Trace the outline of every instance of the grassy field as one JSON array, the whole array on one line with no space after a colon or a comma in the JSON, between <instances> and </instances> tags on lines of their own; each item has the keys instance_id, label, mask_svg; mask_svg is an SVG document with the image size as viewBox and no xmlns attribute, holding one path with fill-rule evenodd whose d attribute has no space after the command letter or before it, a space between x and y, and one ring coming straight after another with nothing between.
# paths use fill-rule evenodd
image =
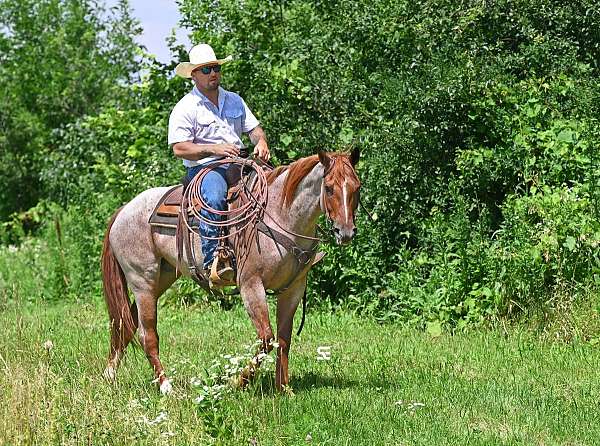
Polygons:
<instances>
[{"instance_id":1,"label":"grassy field","mask_svg":"<svg viewBox=\"0 0 600 446\"><path fill-rule=\"evenodd\" d=\"M272 364L249 390L241 391L219 386L213 375L223 373L223 365L246 351L255 334L242 308L226 311L207 308L160 308L159 321L163 362L174 378L175 394L163 398L152 383L151 370L140 349L129 349L116 385L108 385L101 377L107 351L107 327L105 311L100 303L52 305L3 303L0 314L0 386L0 444L98 444L351 445L445 445L482 444L587 445L600 444L600 385L597 380L600 358L597 347L583 343L560 344L540 341L529 334L516 331L507 336L491 331L433 337L397 326L383 326L347 315L310 314L302 336L293 340L290 369L293 395L278 395L273 389ZM317 360L319 346L330 346L331 360ZM215 361L222 366L210 370Z\"/></svg>"}]
</instances>

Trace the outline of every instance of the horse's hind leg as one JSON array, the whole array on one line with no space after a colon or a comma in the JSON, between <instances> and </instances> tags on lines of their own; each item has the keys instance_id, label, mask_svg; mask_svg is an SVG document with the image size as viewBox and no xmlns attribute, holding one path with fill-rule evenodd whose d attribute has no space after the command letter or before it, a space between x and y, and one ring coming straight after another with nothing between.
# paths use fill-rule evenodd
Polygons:
<instances>
[{"instance_id":1,"label":"horse's hind leg","mask_svg":"<svg viewBox=\"0 0 600 446\"><path fill-rule=\"evenodd\" d=\"M154 374L158 381L162 393L168 393L171 389L171 385L164 372L164 369L159 358L159 337L157 329L157 296L151 292L137 292L135 296L139 313L139 334L140 342L154 372Z\"/></svg>"},{"instance_id":2,"label":"horse's hind leg","mask_svg":"<svg viewBox=\"0 0 600 446\"><path fill-rule=\"evenodd\" d=\"M136 301L129 305L134 327L129 329L123 326L119 327L111 327L111 342L108 363L104 371L104 377L108 380L113 382L116 378L116 371L123 356L124 351L135 335L135 330L138 326L137 307Z\"/></svg>"},{"instance_id":3,"label":"horse's hind leg","mask_svg":"<svg viewBox=\"0 0 600 446\"><path fill-rule=\"evenodd\" d=\"M174 270L170 269L161 268L157 280L147 284L152 286L137 287L133 291L137 305L139 325L139 336L142 347L153 369L155 377L159 384L161 393L165 394L169 393L172 389L171 383L165 374L163 366L159 358L159 337L157 329L157 302L159 297L176 279Z\"/></svg>"},{"instance_id":4,"label":"horse's hind leg","mask_svg":"<svg viewBox=\"0 0 600 446\"><path fill-rule=\"evenodd\" d=\"M152 258L145 262L145 267L138 264L134 267L130 262L123 261L124 273L135 300L131 307L131 311L135 324L139 329L140 343L153 369L155 375L160 385L161 393L168 393L171 389L171 385L164 373L164 369L159 358L159 338L157 330L157 300L164 291L170 287L177 277L174 269L163 260ZM123 355L124 350L135 334L135 330L123 332L127 334L112 339L111 345L111 352L105 374L107 378L114 379L118 365Z\"/></svg>"}]
</instances>

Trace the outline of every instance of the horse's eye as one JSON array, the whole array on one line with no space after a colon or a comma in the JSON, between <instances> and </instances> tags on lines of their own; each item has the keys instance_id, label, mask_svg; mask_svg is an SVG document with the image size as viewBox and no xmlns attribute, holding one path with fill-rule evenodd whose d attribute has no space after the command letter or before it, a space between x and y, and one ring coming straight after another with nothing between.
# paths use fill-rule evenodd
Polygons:
<instances>
[{"instance_id":1,"label":"horse's eye","mask_svg":"<svg viewBox=\"0 0 600 446\"><path fill-rule=\"evenodd\" d=\"M325 191L329 196L333 195L333 187L331 186L326 185L325 187Z\"/></svg>"}]
</instances>

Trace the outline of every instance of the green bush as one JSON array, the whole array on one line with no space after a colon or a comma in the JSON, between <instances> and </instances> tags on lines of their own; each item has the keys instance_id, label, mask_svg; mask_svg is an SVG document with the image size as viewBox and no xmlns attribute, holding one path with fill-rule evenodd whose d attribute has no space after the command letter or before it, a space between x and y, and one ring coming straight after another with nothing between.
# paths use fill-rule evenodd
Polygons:
<instances>
[{"instance_id":1,"label":"green bush","mask_svg":"<svg viewBox=\"0 0 600 446\"><path fill-rule=\"evenodd\" d=\"M223 70L223 86L240 93L265 126L276 163L284 163L321 149L336 150L353 143L362 149L359 173L363 183L361 199L374 215L373 221L359 208L358 235L350 247L327 246L328 256L311 275L310 298L313 305L342 306L385 320L400 319L427 327L435 333L445 326L460 328L507 315L556 312L568 297L586 296L598 291L598 239L600 215L600 129L599 37L600 11L592 0L568 4L547 0L503 0L489 3L430 0L411 2L348 0L333 3L297 1L279 2L221 0L217 2L180 1L183 22L193 30L192 40L211 43L219 55L233 54L236 59ZM129 90L129 99L120 106L106 106L102 112L79 118L55 131L52 142L55 148L40 174L51 198L72 209L98 208L85 220L73 220L74 227L89 225L93 239L80 241L88 253L97 251L104 223L114 208L148 187L176 183L183 171L166 144L167 119L172 107L191 85L180 79L168 79L176 61L166 66L154 65L142 85ZM187 58L182 48L173 48L179 59Z\"/></svg>"}]
</instances>

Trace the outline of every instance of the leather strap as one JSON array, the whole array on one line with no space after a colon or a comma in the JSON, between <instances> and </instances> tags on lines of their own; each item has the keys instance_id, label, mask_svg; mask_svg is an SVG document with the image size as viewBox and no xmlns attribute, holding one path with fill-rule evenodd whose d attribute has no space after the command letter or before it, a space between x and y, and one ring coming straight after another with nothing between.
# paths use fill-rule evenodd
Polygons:
<instances>
[{"instance_id":1,"label":"leather strap","mask_svg":"<svg viewBox=\"0 0 600 446\"><path fill-rule=\"evenodd\" d=\"M187 207L188 201L184 194L179 211L178 218L178 222L176 232L176 240L178 257L177 264L178 269L181 271L183 255L185 251L188 269L189 269L191 278L203 288L206 290L210 289L208 279L198 272L198 266L195 258L193 245L191 241L190 231L184 221L185 218L190 218L187 214Z\"/></svg>"},{"instance_id":2,"label":"leather strap","mask_svg":"<svg viewBox=\"0 0 600 446\"><path fill-rule=\"evenodd\" d=\"M312 260L316 253L315 249L319 241L313 243L313 245L308 251L299 246L291 239L284 234L271 227L267 226L264 222L260 221L257 225L257 230L270 237L277 243L293 254L301 265L306 265Z\"/></svg>"}]
</instances>

